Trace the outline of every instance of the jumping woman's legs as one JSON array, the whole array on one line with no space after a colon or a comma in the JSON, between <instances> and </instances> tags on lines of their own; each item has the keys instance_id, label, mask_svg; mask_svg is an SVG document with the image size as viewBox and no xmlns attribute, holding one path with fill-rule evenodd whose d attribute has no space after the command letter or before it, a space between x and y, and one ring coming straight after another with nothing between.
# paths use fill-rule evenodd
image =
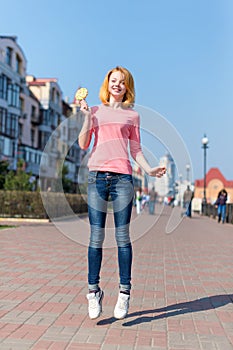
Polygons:
<instances>
[{"instance_id":1,"label":"jumping woman's legs","mask_svg":"<svg viewBox=\"0 0 233 350\"><path fill-rule=\"evenodd\" d=\"M105 226L107 209L108 193L105 184L104 178L96 172L90 172L88 178L88 212L91 232L90 235L90 239L88 251L88 283L90 291L95 291L99 289L100 272L102 260L102 248L105 236Z\"/></svg>"},{"instance_id":2,"label":"jumping woman's legs","mask_svg":"<svg viewBox=\"0 0 233 350\"><path fill-rule=\"evenodd\" d=\"M129 292L131 288L131 277L132 255L132 249L129 231L130 221L132 209L133 199L134 193L132 180L132 176L128 175L120 174L117 182L113 182L110 193L113 201L114 218L115 226L115 235L118 248L118 262L119 266L120 288L121 291Z\"/></svg>"}]
</instances>

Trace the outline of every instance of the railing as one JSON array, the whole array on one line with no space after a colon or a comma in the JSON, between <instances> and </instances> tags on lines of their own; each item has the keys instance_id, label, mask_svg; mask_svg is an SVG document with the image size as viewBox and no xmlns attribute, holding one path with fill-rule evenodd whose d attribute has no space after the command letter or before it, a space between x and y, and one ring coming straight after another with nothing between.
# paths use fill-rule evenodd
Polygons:
<instances>
[{"instance_id":1,"label":"railing","mask_svg":"<svg viewBox=\"0 0 233 350\"><path fill-rule=\"evenodd\" d=\"M218 210L216 206L210 204L206 204L206 216L211 217L215 218L214 219L218 216L217 212ZM233 224L233 204L227 204L226 207L226 222L229 223Z\"/></svg>"}]
</instances>

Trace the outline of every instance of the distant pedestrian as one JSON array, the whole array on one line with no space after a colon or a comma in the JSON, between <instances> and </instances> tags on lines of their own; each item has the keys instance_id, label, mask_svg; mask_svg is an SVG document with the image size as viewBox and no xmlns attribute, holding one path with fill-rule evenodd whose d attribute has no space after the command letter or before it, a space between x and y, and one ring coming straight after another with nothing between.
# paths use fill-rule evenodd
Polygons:
<instances>
[{"instance_id":1,"label":"distant pedestrian","mask_svg":"<svg viewBox=\"0 0 233 350\"><path fill-rule=\"evenodd\" d=\"M147 211L149 200L149 195L147 191L148 190L145 190L142 195L141 208L142 211Z\"/></svg>"},{"instance_id":2,"label":"distant pedestrian","mask_svg":"<svg viewBox=\"0 0 233 350\"><path fill-rule=\"evenodd\" d=\"M189 185L188 185L185 191L183 196L183 200L184 208L186 209L185 214L187 217L191 218L192 214L192 212L191 208L193 196L193 192L190 187Z\"/></svg>"},{"instance_id":3,"label":"distant pedestrian","mask_svg":"<svg viewBox=\"0 0 233 350\"><path fill-rule=\"evenodd\" d=\"M140 189L139 187L136 191L136 213L139 214L141 213L142 207L142 201L143 195L141 187Z\"/></svg>"},{"instance_id":4,"label":"distant pedestrian","mask_svg":"<svg viewBox=\"0 0 233 350\"><path fill-rule=\"evenodd\" d=\"M226 204L228 196L227 191L224 189L222 189L218 194L217 201L216 199L215 205L218 209L218 222L221 222L222 219L222 223L224 223L226 218Z\"/></svg>"},{"instance_id":5,"label":"distant pedestrian","mask_svg":"<svg viewBox=\"0 0 233 350\"><path fill-rule=\"evenodd\" d=\"M140 119L138 113L133 108L135 98L134 83L133 75L124 67L115 67L107 73L101 87L99 95L102 105L89 108L85 100L80 101L80 110L85 115L84 122L79 137L79 144L82 149L87 149L90 145L92 136L94 136L94 143L88 163L89 172L88 179L88 212L90 224L90 240L88 250L88 285L89 291L87 295L89 318L94 319L100 316L102 308L103 292L99 286L101 266L103 253L103 244L105 236L105 227L108 203L111 198L113 208L115 231L115 236L118 248L119 280L119 290L118 299L114 311L115 318L121 319L127 316L129 306L131 283L132 248L129 229L134 195L132 172L128 148L135 162L150 176L161 178L166 172L166 167L151 167L146 160L141 149L140 134Z\"/></svg>"},{"instance_id":6,"label":"distant pedestrian","mask_svg":"<svg viewBox=\"0 0 233 350\"><path fill-rule=\"evenodd\" d=\"M153 186L152 188L149 192L149 213L150 215L154 215L155 213L155 205L157 194Z\"/></svg>"}]
</instances>

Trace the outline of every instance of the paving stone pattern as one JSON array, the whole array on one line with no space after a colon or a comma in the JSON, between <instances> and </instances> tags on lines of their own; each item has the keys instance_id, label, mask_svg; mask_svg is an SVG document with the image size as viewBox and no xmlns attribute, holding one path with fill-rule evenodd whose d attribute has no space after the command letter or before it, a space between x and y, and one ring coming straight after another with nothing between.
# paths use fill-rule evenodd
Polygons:
<instances>
[{"instance_id":1,"label":"paving stone pattern","mask_svg":"<svg viewBox=\"0 0 233 350\"><path fill-rule=\"evenodd\" d=\"M152 228L133 244L133 286L128 317L123 320L114 320L113 313L118 293L118 272L116 248L105 248L101 277L101 286L105 292L103 307L103 313L99 319L93 320L88 319L86 298L87 288L87 248L66 237L50 222L35 223L31 222L19 222L15 228L0 230L0 350L7 350L150 350L233 350L233 224L218 224L215 220L197 215L190 219L185 217L173 233L166 235L165 230L171 208L166 206ZM140 220L141 225L152 218L144 212ZM87 231L78 234L89 235Z\"/></svg>"}]
</instances>

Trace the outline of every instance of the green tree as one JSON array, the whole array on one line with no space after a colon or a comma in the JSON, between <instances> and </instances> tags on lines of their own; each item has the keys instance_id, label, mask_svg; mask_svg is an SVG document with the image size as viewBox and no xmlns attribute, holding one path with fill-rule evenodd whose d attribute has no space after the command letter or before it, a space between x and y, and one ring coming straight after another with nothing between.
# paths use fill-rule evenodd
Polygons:
<instances>
[{"instance_id":1,"label":"green tree","mask_svg":"<svg viewBox=\"0 0 233 350\"><path fill-rule=\"evenodd\" d=\"M0 188L1 190L4 189L5 180L8 172L10 171L8 169L9 165L8 161L4 160L3 160L1 161L0 162Z\"/></svg>"},{"instance_id":2,"label":"green tree","mask_svg":"<svg viewBox=\"0 0 233 350\"><path fill-rule=\"evenodd\" d=\"M16 172L12 171L9 172L6 176L4 187L5 190L27 191L32 191L34 186L34 183L30 181L32 174L30 173L26 173L24 167L24 162L21 158L18 162Z\"/></svg>"},{"instance_id":3,"label":"green tree","mask_svg":"<svg viewBox=\"0 0 233 350\"><path fill-rule=\"evenodd\" d=\"M63 189L65 193L72 193L73 188L73 184L72 181L68 178L67 177L67 176L69 172L68 167L65 165L63 165L62 172L62 181Z\"/></svg>"},{"instance_id":4,"label":"green tree","mask_svg":"<svg viewBox=\"0 0 233 350\"><path fill-rule=\"evenodd\" d=\"M53 191L57 192L72 193L73 191L73 183L67 176L69 172L69 170L67 166L61 163L58 172L58 177L57 179L53 181L52 190Z\"/></svg>"}]
</instances>

